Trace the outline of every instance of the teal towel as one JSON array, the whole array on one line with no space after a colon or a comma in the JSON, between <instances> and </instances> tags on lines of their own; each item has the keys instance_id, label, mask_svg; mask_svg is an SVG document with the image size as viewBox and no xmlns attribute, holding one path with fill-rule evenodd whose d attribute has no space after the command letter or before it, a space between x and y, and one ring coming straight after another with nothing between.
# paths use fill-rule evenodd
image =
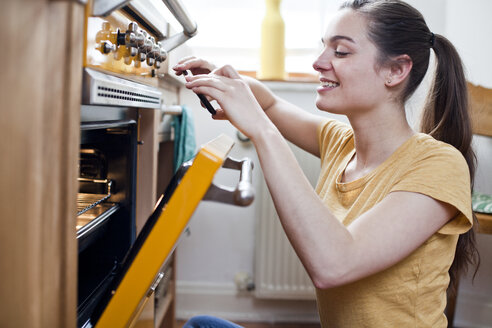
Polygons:
<instances>
[{"instance_id":1,"label":"teal towel","mask_svg":"<svg viewBox=\"0 0 492 328\"><path fill-rule=\"evenodd\" d=\"M196 148L195 131L193 118L192 111L185 106L182 106L182 114L174 117L171 124L174 129L174 159L173 163L174 169L175 173L182 163L192 159L195 155Z\"/></svg>"}]
</instances>

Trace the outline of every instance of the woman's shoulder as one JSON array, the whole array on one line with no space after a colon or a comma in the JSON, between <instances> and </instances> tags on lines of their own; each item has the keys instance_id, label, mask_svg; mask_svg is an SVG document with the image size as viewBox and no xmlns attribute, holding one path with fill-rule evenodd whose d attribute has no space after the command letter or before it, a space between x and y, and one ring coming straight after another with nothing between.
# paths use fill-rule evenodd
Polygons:
<instances>
[{"instance_id":1,"label":"woman's shoulder","mask_svg":"<svg viewBox=\"0 0 492 328\"><path fill-rule=\"evenodd\" d=\"M418 133L415 137L412 146L413 150L412 155L416 160L429 159L452 161L457 162L455 163L463 164L467 166L466 161L460 151L453 146L445 142L438 140L431 136L427 134L423 133Z\"/></svg>"},{"instance_id":2,"label":"woman's shoulder","mask_svg":"<svg viewBox=\"0 0 492 328\"><path fill-rule=\"evenodd\" d=\"M438 140L427 134L419 133L413 137L413 138L399 159L398 163L400 164L398 170L401 174L401 181L418 181L418 185L424 185L428 183L435 185L446 185L450 183L462 186L469 186L470 181L468 164L461 152L451 145Z\"/></svg>"},{"instance_id":3,"label":"woman's shoulder","mask_svg":"<svg viewBox=\"0 0 492 328\"><path fill-rule=\"evenodd\" d=\"M466 232L472 225L471 203L470 174L467 162L459 150L451 145L438 140L426 134L420 133L415 136L410 149L400 163L402 167L400 170L401 174L398 177L398 182L392 187L392 191L407 191L420 193L431 197L442 202L450 204L459 210L460 214L438 231L442 234L452 234Z\"/></svg>"}]
</instances>

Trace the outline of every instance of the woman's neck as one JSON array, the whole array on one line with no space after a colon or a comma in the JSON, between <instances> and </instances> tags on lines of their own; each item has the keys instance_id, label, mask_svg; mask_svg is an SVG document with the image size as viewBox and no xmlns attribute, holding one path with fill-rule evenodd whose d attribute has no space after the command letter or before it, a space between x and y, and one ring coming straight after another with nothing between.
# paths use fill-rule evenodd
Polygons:
<instances>
[{"instance_id":1,"label":"woman's neck","mask_svg":"<svg viewBox=\"0 0 492 328\"><path fill-rule=\"evenodd\" d=\"M362 172L373 169L383 162L407 140L415 133L406 120L404 108L395 108L394 106L391 108L376 110L358 115L352 115L349 120L353 128L356 154L351 162L351 170Z\"/></svg>"}]
</instances>

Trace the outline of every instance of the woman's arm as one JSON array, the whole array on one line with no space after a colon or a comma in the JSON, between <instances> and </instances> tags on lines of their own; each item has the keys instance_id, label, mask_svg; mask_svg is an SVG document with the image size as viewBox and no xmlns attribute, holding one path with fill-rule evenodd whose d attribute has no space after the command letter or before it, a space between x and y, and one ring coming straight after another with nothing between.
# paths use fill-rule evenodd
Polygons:
<instances>
[{"instance_id":1,"label":"woman's arm","mask_svg":"<svg viewBox=\"0 0 492 328\"><path fill-rule=\"evenodd\" d=\"M269 127L265 125L261 132L252 136L267 184L284 230L315 286L319 288L330 288L358 280L390 267L406 257L420 246L446 223L457 212L454 207L421 194L409 192L392 192L377 205L362 215L347 227L343 226L317 196L298 165L290 149L273 126Z\"/></svg>"},{"instance_id":2,"label":"woman's arm","mask_svg":"<svg viewBox=\"0 0 492 328\"><path fill-rule=\"evenodd\" d=\"M254 96L259 104L284 137L292 143L316 156L320 157L319 150L319 143L317 135L317 129L323 118L320 116L309 113L302 109L276 96L261 82L253 78L243 76L242 78L250 88ZM185 70L191 70L193 74L206 74L213 72L220 75L222 71L215 69L214 65L202 59L193 57L187 57L180 61L180 64L173 68L178 72ZM221 118L219 114L217 119Z\"/></svg>"},{"instance_id":3,"label":"woman's arm","mask_svg":"<svg viewBox=\"0 0 492 328\"><path fill-rule=\"evenodd\" d=\"M457 212L454 207L421 194L409 192L393 192L377 205L362 215L352 224L347 227L343 226L317 196L306 178L282 135L276 127L268 118L245 81L230 67L224 67L222 72L224 76L199 76L188 78L187 86L195 92L205 94L217 100L221 107L224 115L240 130L251 138L256 148L266 181L285 232L315 285L319 288L329 288L360 279L394 265L415 250L444 225Z\"/></svg>"},{"instance_id":4,"label":"woman's arm","mask_svg":"<svg viewBox=\"0 0 492 328\"><path fill-rule=\"evenodd\" d=\"M323 120L321 116L312 114L285 100L273 94L264 84L257 80L249 77L243 77L249 86L263 110L285 138L297 146L314 155L319 157L319 142L317 134L317 129Z\"/></svg>"}]
</instances>

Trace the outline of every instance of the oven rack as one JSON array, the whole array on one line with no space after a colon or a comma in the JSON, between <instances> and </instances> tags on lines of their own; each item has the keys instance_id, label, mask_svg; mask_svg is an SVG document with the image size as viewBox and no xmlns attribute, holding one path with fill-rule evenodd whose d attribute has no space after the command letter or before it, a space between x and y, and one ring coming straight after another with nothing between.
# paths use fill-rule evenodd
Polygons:
<instances>
[{"instance_id":1,"label":"oven rack","mask_svg":"<svg viewBox=\"0 0 492 328\"><path fill-rule=\"evenodd\" d=\"M103 226L109 219L111 215L119 209L119 204L108 201L112 195L111 189L112 185L112 180L102 179L97 179L79 178L80 191L77 195L77 220L76 224L77 238L80 242Z\"/></svg>"},{"instance_id":2,"label":"oven rack","mask_svg":"<svg viewBox=\"0 0 492 328\"><path fill-rule=\"evenodd\" d=\"M95 179L79 178L78 180L81 185L89 186L89 188L103 189L107 192L105 194L95 193L89 193L79 192L77 199L77 217L100 204L105 201L111 197L112 180L103 179L105 180Z\"/></svg>"},{"instance_id":3,"label":"oven rack","mask_svg":"<svg viewBox=\"0 0 492 328\"><path fill-rule=\"evenodd\" d=\"M110 194L91 194L79 193L77 197L77 217L100 204L108 199L112 195Z\"/></svg>"}]
</instances>

